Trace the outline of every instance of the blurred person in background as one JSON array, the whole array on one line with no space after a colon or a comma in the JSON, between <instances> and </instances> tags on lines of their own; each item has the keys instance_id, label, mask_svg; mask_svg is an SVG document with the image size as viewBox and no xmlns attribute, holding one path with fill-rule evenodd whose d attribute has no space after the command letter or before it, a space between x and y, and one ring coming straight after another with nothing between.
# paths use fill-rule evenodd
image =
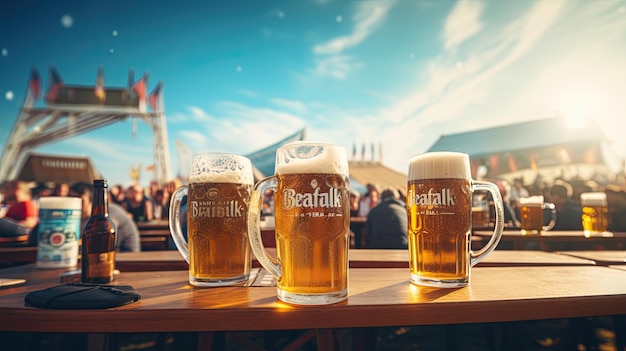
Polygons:
<instances>
[{"instance_id":1,"label":"blurred person in background","mask_svg":"<svg viewBox=\"0 0 626 351\"><path fill-rule=\"evenodd\" d=\"M371 183L366 184L367 191L362 197L359 204L359 217L367 217L369 211L377 205L380 201L380 194L377 186Z\"/></svg>"},{"instance_id":2,"label":"blurred person in background","mask_svg":"<svg viewBox=\"0 0 626 351\"><path fill-rule=\"evenodd\" d=\"M354 241L354 248L362 248L363 244L364 234L363 236L364 222L351 220L350 223L350 228ZM355 190L350 190L350 215L351 219L354 218L359 217L359 204L360 194Z\"/></svg>"},{"instance_id":3,"label":"blurred person in background","mask_svg":"<svg viewBox=\"0 0 626 351\"><path fill-rule=\"evenodd\" d=\"M154 193L154 197L151 200L153 209L154 217L157 220L168 219L169 215L169 199L167 198L163 189L159 189Z\"/></svg>"},{"instance_id":4,"label":"blurred person in background","mask_svg":"<svg viewBox=\"0 0 626 351\"><path fill-rule=\"evenodd\" d=\"M529 192L524 186L522 178L516 178L513 180L513 184L510 190L510 203L513 208L519 217L519 198L526 198L530 196Z\"/></svg>"},{"instance_id":5,"label":"blurred person in background","mask_svg":"<svg viewBox=\"0 0 626 351\"><path fill-rule=\"evenodd\" d=\"M38 210L35 202L32 198L30 189L25 181L8 181L4 184L3 191L3 209L0 215L0 235L5 236L13 236L30 234L31 230L39 223Z\"/></svg>"},{"instance_id":6,"label":"blurred person in background","mask_svg":"<svg viewBox=\"0 0 626 351\"><path fill-rule=\"evenodd\" d=\"M131 214L134 221L137 222L144 222L153 220L153 208L152 203L144 193L143 188L139 185L133 185L128 188L127 192L127 196L125 201L123 205L127 212Z\"/></svg>"},{"instance_id":7,"label":"blurred person in background","mask_svg":"<svg viewBox=\"0 0 626 351\"><path fill-rule=\"evenodd\" d=\"M109 199L108 205L109 215L116 227L116 250L122 252L139 252L141 248L139 231L136 224L131 218L124 208L113 202ZM93 185L85 182L82 182L71 185L70 189L70 196L80 197L82 201L82 213L81 228L84 226L91 215L93 196Z\"/></svg>"},{"instance_id":8,"label":"blurred person in background","mask_svg":"<svg viewBox=\"0 0 626 351\"><path fill-rule=\"evenodd\" d=\"M126 199L126 194L124 190L124 187L120 184L118 184L111 187L109 193L109 197L110 201L115 203L122 206Z\"/></svg>"},{"instance_id":9,"label":"blurred person in background","mask_svg":"<svg viewBox=\"0 0 626 351\"><path fill-rule=\"evenodd\" d=\"M547 197L549 202L553 203L556 209L556 221L552 230L583 230L582 225L582 207L572 199L573 190L570 184L562 180L556 180L554 184L550 187L549 192Z\"/></svg>"},{"instance_id":10,"label":"blurred person in background","mask_svg":"<svg viewBox=\"0 0 626 351\"><path fill-rule=\"evenodd\" d=\"M56 196L63 197L69 196L70 188L69 184L67 183L57 183L52 194L52 196Z\"/></svg>"},{"instance_id":11,"label":"blurred person in background","mask_svg":"<svg viewBox=\"0 0 626 351\"><path fill-rule=\"evenodd\" d=\"M366 225L368 238L368 248L373 249L408 249L408 236L407 232L408 224L406 205L399 200L399 196L397 190L391 188L387 188L381 193L381 202L368 213Z\"/></svg>"}]
</instances>

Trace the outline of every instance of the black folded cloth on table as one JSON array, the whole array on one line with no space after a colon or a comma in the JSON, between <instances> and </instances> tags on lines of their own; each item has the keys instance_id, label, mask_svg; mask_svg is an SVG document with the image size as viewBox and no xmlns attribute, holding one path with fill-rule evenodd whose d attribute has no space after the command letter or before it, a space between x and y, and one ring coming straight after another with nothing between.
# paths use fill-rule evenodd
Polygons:
<instances>
[{"instance_id":1,"label":"black folded cloth on table","mask_svg":"<svg viewBox=\"0 0 626 351\"><path fill-rule=\"evenodd\" d=\"M49 288L29 293L25 297L26 304L31 306L52 309L105 309L124 305L136 302L142 297L136 292L132 286L124 285L117 286L109 285L98 285L90 284L76 283L53 286Z\"/></svg>"}]
</instances>

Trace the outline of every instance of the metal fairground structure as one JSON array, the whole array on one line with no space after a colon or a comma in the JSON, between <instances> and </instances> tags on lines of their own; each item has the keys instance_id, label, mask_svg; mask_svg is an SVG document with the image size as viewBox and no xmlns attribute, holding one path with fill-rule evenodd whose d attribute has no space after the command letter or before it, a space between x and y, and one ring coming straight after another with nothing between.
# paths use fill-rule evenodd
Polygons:
<instances>
[{"instance_id":1,"label":"metal fairground structure","mask_svg":"<svg viewBox=\"0 0 626 351\"><path fill-rule=\"evenodd\" d=\"M133 70L129 71L128 87L118 88L104 87L104 74L102 69L98 69L95 86L71 85L64 84L57 70L51 66L49 70L49 82L46 94L42 96L42 82L37 70L33 67L31 74L25 99L1 155L0 166L0 182L16 179L19 170L29 152L38 147L52 143L94 130L129 118L142 120L151 127L153 134L154 169L155 179L160 186L171 179L171 162L169 150L165 111L162 92L163 82L159 82L151 93L147 95L147 73L135 83ZM44 107L35 107L36 102L42 97L44 103ZM147 104L152 110L147 112Z\"/></svg>"}]
</instances>

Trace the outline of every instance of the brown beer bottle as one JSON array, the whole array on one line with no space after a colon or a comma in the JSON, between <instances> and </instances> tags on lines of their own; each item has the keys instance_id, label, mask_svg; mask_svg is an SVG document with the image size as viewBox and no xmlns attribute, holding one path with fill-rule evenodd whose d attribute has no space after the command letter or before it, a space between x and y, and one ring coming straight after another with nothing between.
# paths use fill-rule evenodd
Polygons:
<instances>
[{"instance_id":1,"label":"brown beer bottle","mask_svg":"<svg viewBox=\"0 0 626 351\"><path fill-rule=\"evenodd\" d=\"M110 283L113 279L115 260L116 229L108 214L108 186L106 180L94 180L92 208L91 216L85 225L82 234L82 274L81 279L82 283L103 284Z\"/></svg>"}]
</instances>

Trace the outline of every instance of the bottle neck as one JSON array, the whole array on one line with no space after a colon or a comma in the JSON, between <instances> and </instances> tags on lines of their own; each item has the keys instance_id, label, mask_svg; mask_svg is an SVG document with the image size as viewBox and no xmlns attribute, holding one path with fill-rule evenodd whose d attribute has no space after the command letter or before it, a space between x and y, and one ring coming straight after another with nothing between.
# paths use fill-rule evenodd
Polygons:
<instances>
[{"instance_id":1,"label":"bottle neck","mask_svg":"<svg viewBox=\"0 0 626 351\"><path fill-rule=\"evenodd\" d=\"M102 187L95 187L94 189L92 207L92 215L108 215L108 193L106 188Z\"/></svg>"}]
</instances>

